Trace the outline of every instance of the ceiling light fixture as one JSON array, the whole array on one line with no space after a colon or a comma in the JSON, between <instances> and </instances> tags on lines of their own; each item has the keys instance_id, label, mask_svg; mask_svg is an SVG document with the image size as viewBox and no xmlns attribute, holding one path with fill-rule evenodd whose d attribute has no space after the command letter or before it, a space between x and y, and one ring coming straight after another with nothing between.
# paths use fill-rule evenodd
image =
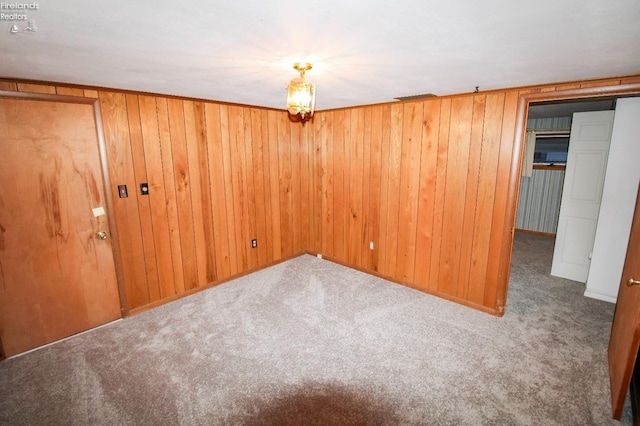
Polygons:
<instances>
[{"instance_id":1,"label":"ceiling light fixture","mask_svg":"<svg viewBox=\"0 0 640 426\"><path fill-rule=\"evenodd\" d=\"M292 66L300 73L300 78L295 78L288 84L287 109L291 115L299 117L303 123L312 117L315 109L316 88L315 84L306 82L304 73L312 68L312 64L308 63L296 63Z\"/></svg>"}]
</instances>

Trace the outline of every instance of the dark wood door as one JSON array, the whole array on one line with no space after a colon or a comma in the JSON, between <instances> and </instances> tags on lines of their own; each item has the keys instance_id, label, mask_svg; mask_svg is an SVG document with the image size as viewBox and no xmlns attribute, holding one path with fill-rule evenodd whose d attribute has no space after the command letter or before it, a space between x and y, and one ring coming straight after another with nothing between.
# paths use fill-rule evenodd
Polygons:
<instances>
[{"instance_id":1,"label":"dark wood door","mask_svg":"<svg viewBox=\"0 0 640 426\"><path fill-rule=\"evenodd\" d=\"M630 383L640 341L640 187L639 190L623 272L619 290L608 351L612 405L612 411L614 419L620 419L624 402Z\"/></svg>"},{"instance_id":2,"label":"dark wood door","mask_svg":"<svg viewBox=\"0 0 640 426\"><path fill-rule=\"evenodd\" d=\"M8 357L111 321L121 317L120 304L107 218L95 117L92 105L8 98L0 98L0 234L0 338L4 355Z\"/></svg>"}]
</instances>

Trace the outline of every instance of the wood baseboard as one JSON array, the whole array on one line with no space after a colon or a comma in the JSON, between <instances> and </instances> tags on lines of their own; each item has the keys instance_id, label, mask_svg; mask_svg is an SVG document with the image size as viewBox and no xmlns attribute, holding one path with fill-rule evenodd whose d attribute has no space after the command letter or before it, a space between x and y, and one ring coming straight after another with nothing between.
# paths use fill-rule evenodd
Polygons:
<instances>
[{"instance_id":1,"label":"wood baseboard","mask_svg":"<svg viewBox=\"0 0 640 426\"><path fill-rule=\"evenodd\" d=\"M525 233L531 234L538 235L555 238L557 234L553 233L549 233L537 231L520 229L515 229L516 232Z\"/></svg>"},{"instance_id":2,"label":"wood baseboard","mask_svg":"<svg viewBox=\"0 0 640 426\"><path fill-rule=\"evenodd\" d=\"M494 316L501 317L505 314L504 307L498 307L498 309L492 309L482 305L463 299L421 286L400 280L399 279L381 274L376 271L354 265L329 257L323 255L322 259L374 276L378 277L397 284L435 296ZM310 251L306 251L307 254L317 257L318 253Z\"/></svg>"},{"instance_id":3,"label":"wood baseboard","mask_svg":"<svg viewBox=\"0 0 640 426\"><path fill-rule=\"evenodd\" d=\"M202 291L206 290L224 283L250 274L300 256L308 253L304 252L297 253L289 257L284 258L268 263L257 268L251 269L223 279L208 283L208 284L195 288L189 290L179 294L161 299L143 306L129 310L122 318L136 315L149 310L183 298Z\"/></svg>"}]
</instances>

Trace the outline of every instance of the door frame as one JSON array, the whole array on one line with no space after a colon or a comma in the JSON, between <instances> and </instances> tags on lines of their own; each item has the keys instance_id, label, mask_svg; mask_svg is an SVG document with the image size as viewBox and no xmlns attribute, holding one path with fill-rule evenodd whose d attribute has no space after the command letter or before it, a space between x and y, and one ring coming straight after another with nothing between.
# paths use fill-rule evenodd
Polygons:
<instances>
[{"instance_id":1,"label":"door frame","mask_svg":"<svg viewBox=\"0 0 640 426\"><path fill-rule=\"evenodd\" d=\"M29 100L66 103L91 105L93 109L102 179L103 179L106 210L107 212L107 221L111 235L110 242L113 255L120 306L121 316L124 317L128 313L125 293L123 267L121 260L121 252L119 247L116 221L109 175L106 146L103 129L99 102L98 98L48 94L8 91L0 90L0 99ZM0 360L5 359L5 354L0 336Z\"/></svg>"},{"instance_id":2,"label":"door frame","mask_svg":"<svg viewBox=\"0 0 640 426\"><path fill-rule=\"evenodd\" d=\"M528 92L519 95L516 118L513 150L507 194L507 208L502 236L503 250L500 257L499 278L497 293L497 300L503 300L506 305L515 226L516 214L518 202L524 142L526 135L526 126L530 104L538 102L595 98L613 96L620 97L628 95L640 95L640 82L634 83L584 88L578 88L549 92L529 91L533 89L523 89Z\"/></svg>"}]
</instances>

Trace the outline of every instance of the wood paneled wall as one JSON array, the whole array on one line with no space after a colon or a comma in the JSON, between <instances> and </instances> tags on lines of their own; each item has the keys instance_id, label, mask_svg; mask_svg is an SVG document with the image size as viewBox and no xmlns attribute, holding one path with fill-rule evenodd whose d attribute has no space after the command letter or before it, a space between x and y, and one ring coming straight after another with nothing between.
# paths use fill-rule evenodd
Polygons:
<instances>
[{"instance_id":1,"label":"wood paneled wall","mask_svg":"<svg viewBox=\"0 0 640 426\"><path fill-rule=\"evenodd\" d=\"M425 100L336 110L316 113L311 134L314 169L314 230L312 251L334 260L493 314L502 315L505 306L517 193L514 170L519 168L520 148L514 145L518 99L522 94L625 84L637 82L637 77L558 85L436 98Z\"/></svg>"},{"instance_id":2,"label":"wood paneled wall","mask_svg":"<svg viewBox=\"0 0 640 426\"><path fill-rule=\"evenodd\" d=\"M315 180L320 196L316 197L314 211L321 219L313 249L328 258L374 272L405 284L479 307L493 308L496 302L497 288L497 258L500 252L507 188L511 163L516 107L518 93L513 91L366 107L316 113L312 136L316 154Z\"/></svg>"},{"instance_id":3,"label":"wood paneled wall","mask_svg":"<svg viewBox=\"0 0 640 426\"><path fill-rule=\"evenodd\" d=\"M482 93L319 112L305 125L290 122L284 111L108 90L0 80L0 89L99 98L112 193L127 311L141 310L304 252L322 253L325 257L497 315L504 312L517 192L514 169L519 167L519 148L515 144L517 101L522 94L636 82L638 78L607 80ZM116 185L127 184L130 197L118 199ZM139 196L139 183L149 183L149 196ZM252 238L259 240L256 250L249 245Z\"/></svg>"},{"instance_id":4,"label":"wood paneled wall","mask_svg":"<svg viewBox=\"0 0 640 426\"><path fill-rule=\"evenodd\" d=\"M261 268L306 251L311 234L310 217L307 212L311 172L303 127L290 121L286 113L281 111L104 90L97 90L0 81L0 89L99 98L115 212L123 278L128 310L155 305L201 287ZM127 184L129 198L118 199L116 186ZM149 183L149 195L141 196L138 188L141 183ZM259 241L256 249L250 247L253 238Z\"/></svg>"}]
</instances>

